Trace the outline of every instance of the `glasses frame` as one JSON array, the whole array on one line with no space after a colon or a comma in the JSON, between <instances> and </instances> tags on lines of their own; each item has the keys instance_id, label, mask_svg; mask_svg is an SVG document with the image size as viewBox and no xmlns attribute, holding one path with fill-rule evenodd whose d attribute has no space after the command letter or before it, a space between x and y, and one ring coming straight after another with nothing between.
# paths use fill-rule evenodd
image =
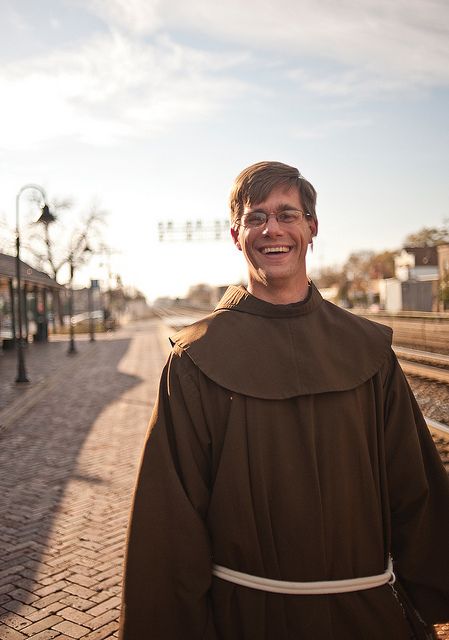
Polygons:
<instances>
[{"instance_id":1,"label":"glasses frame","mask_svg":"<svg viewBox=\"0 0 449 640\"><path fill-rule=\"evenodd\" d=\"M270 217L275 216L278 224L282 226L287 226L300 224L304 220L310 220L314 217L309 213L299 209L293 209L293 208L267 214L263 211L255 211L248 214L243 214L240 219L234 223L246 229L258 229L266 226ZM258 224L252 224L248 225L243 222L245 215L250 215L256 213L265 215L265 221ZM288 221L279 219L279 216L288 213L292 213L292 212L302 214L297 219Z\"/></svg>"}]
</instances>

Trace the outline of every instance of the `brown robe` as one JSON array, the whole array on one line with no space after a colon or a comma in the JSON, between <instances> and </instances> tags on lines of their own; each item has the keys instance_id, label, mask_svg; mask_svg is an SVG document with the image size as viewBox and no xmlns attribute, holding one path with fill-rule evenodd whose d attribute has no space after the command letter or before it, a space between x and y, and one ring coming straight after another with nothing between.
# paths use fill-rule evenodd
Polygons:
<instances>
[{"instance_id":1,"label":"brown robe","mask_svg":"<svg viewBox=\"0 0 449 640\"><path fill-rule=\"evenodd\" d=\"M323 581L376 575L385 571L389 552L393 556L397 575L427 623L449 620L449 483L428 429L391 348L389 329L351 314L323 300L314 285L306 302L275 306L250 296L243 287L230 287L213 314L174 335L174 348L163 373L139 474L129 532L120 636L121 640L406 640L411 631L390 586L336 595L278 595L239 586L211 576L212 562L258 576L291 581Z\"/></svg>"}]
</instances>

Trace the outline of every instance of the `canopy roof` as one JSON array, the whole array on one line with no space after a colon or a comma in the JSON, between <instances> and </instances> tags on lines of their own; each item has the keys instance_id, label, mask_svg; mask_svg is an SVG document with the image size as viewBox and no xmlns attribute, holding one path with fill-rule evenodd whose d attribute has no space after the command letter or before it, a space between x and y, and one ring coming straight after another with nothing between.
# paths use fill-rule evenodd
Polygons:
<instances>
[{"instance_id":1,"label":"canopy roof","mask_svg":"<svg viewBox=\"0 0 449 640\"><path fill-rule=\"evenodd\" d=\"M21 278L24 283L38 285L54 289L65 289L62 285L58 284L55 280L43 272L35 269L21 260ZM0 253L0 277L15 278L16 276L16 257L6 254Z\"/></svg>"}]
</instances>

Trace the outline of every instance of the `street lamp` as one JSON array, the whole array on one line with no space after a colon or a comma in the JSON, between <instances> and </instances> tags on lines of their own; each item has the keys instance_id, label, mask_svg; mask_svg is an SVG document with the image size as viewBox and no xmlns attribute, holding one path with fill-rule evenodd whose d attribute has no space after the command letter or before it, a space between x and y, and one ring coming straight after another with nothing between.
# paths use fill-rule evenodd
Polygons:
<instances>
[{"instance_id":1,"label":"street lamp","mask_svg":"<svg viewBox=\"0 0 449 640\"><path fill-rule=\"evenodd\" d=\"M45 204L42 208L40 217L33 223L37 225L41 224L44 228L45 243L47 248L49 257L51 244L49 233L49 225L56 221L57 217L52 213L51 213L47 204ZM53 288L52 293L52 321L53 333L56 333L56 324L55 303L55 299L58 306L58 312L59 310L59 290L57 293ZM48 338L48 318L45 306L45 328L46 341ZM44 297L47 295L44 289Z\"/></svg>"},{"instance_id":2,"label":"street lamp","mask_svg":"<svg viewBox=\"0 0 449 640\"><path fill-rule=\"evenodd\" d=\"M50 212L48 205L44 204L42 208L40 217L36 220L35 224L40 224L40 223L44 224L45 228L46 242L49 243L48 236L48 225L56 220L56 216Z\"/></svg>"},{"instance_id":3,"label":"street lamp","mask_svg":"<svg viewBox=\"0 0 449 640\"><path fill-rule=\"evenodd\" d=\"M22 322L22 306L20 262L20 240L19 217L19 202L21 194L28 189L33 189L38 191L41 195L43 202L42 215L51 215L47 205L45 192L42 187L34 184L27 184L20 189L16 197L16 275L18 303L18 320L19 338L17 342L17 374L16 383L25 383L29 382L26 372L24 353Z\"/></svg>"},{"instance_id":4,"label":"street lamp","mask_svg":"<svg viewBox=\"0 0 449 640\"><path fill-rule=\"evenodd\" d=\"M78 353L75 344L75 328L73 319L74 309L74 298L73 283L75 268L75 260L74 251L72 250L69 257L70 275L70 284L69 307L70 327L69 325L70 337L68 352L67 350L68 355L72 355ZM86 244L79 255L78 260L79 260L81 254L85 253L89 253L92 251L85 240Z\"/></svg>"},{"instance_id":5,"label":"street lamp","mask_svg":"<svg viewBox=\"0 0 449 640\"><path fill-rule=\"evenodd\" d=\"M74 333L73 310L73 280L74 272L73 253L71 253L69 258L70 272L70 282L69 305L69 323L70 339L68 351L68 355L76 354L77 350L75 344Z\"/></svg>"},{"instance_id":6,"label":"street lamp","mask_svg":"<svg viewBox=\"0 0 449 640\"><path fill-rule=\"evenodd\" d=\"M89 328L90 342L95 342L95 328L94 307L94 288L97 288L98 284L98 281L90 279L90 285L88 289L88 302L89 324Z\"/></svg>"}]
</instances>

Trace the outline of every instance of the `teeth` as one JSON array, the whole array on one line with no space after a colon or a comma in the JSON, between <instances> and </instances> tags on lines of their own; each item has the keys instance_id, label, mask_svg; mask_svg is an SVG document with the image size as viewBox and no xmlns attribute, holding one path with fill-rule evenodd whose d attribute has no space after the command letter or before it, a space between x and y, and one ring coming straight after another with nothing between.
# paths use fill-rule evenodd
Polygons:
<instances>
[{"instance_id":1,"label":"teeth","mask_svg":"<svg viewBox=\"0 0 449 640\"><path fill-rule=\"evenodd\" d=\"M281 246L279 247L266 247L262 249L262 253L266 254L271 253L285 253L289 251L289 247Z\"/></svg>"}]
</instances>

